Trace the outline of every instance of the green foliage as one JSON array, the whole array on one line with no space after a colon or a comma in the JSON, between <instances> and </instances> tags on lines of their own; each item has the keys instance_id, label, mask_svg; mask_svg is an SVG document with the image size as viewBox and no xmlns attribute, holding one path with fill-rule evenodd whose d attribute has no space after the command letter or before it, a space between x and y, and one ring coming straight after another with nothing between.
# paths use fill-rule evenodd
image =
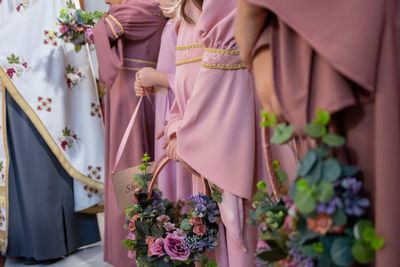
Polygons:
<instances>
[{"instance_id":1,"label":"green foliage","mask_svg":"<svg viewBox=\"0 0 400 267\"><path fill-rule=\"evenodd\" d=\"M288 142L293 136L294 132L294 127L290 125L284 123L280 123L273 128L274 130L273 135L271 139L271 143L276 144L284 144Z\"/></svg>"},{"instance_id":2,"label":"green foliage","mask_svg":"<svg viewBox=\"0 0 400 267\"><path fill-rule=\"evenodd\" d=\"M345 266L343 267L350 266L353 262L353 258L351 250L352 250L352 242L350 238L346 237L337 237L333 242L331 249L331 257L334 263L339 266Z\"/></svg>"}]
</instances>

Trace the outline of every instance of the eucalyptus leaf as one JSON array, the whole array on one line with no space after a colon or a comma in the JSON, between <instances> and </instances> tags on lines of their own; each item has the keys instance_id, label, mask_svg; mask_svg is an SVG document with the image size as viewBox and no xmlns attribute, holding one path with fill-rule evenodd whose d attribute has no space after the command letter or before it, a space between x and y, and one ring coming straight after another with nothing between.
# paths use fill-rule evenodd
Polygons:
<instances>
[{"instance_id":1,"label":"eucalyptus leaf","mask_svg":"<svg viewBox=\"0 0 400 267\"><path fill-rule=\"evenodd\" d=\"M298 175L302 177L303 177L312 169L314 165L317 161L318 157L315 151L311 151L307 153L299 164L298 167Z\"/></svg>"},{"instance_id":2,"label":"eucalyptus leaf","mask_svg":"<svg viewBox=\"0 0 400 267\"><path fill-rule=\"evenodd\" d=\"M357 262L363 264L368 264L373 262L375 257L373 249L365 243L361 241L356 241L356 243L352 246L351 251L352 255Z\"/></svg>"},{"instance_id":3,"label":"eucalyptus leaf","mask_svg":"<svg viewBox=\"0 0 400 267\"><path fill-rule=\"evenodd\" d=\"M292 137L294 132L294 127L290 125L283 123L279 123L274 129L273 135L270 141L271 141L271 143L279 145L287 143Z\"/></svg>"},{"instance_id":4,"label":"eucalyptus leaf","mask_svg":"<svg viewBox=\"0 0 400 267\"><path fill-rule=\"evenodd\" d=\"M150 230L149 226L145 223L144 222L136 221L136 228L137 232L141 238L142 237L145 238L145 237L150 235Z\"/></svg>"},{"instance_id":5,"label":"eucalyptus leaf","mask_svg":"<svg viewBox=\"0 0 400 267\"><path fill-rule=\"evenodd\" d=\"M339 266L343 266L345 267L349 266L353 263L352 248L352 242L350 238L346 237L338 237L333 241L332 246L330 251L331 253L331 257L334 263Z\"/></svg>"},{"instance_id":6,"label":"eucalyptus leaf","mask_svg":"<svg viewBox=\"0 0 400 267\"><path fill-rule=\"evenodd\" d=\"M342 176L344 177L348 177L356 175L359 171L359 169L357 167L353 166L346 165L342 165L341 167L342 171Z\"/></svg>"},{"instance_id":7,"label":"eucalyptus leaf","mask_svg":"<svg viewBox=\"0 0 400 267\"><path fill-rule=\"evenodd\" d=\"M337 160L333 159L328 159L330 160L325 160L323 163L323 168L322 175L323 179L328 181L333 182L337 180L340 176L342 171L341 168L341 167Z\"/></svg>"},{"instance_id":8,"label":"eucalyptus leaf","mask_svg":"<svg viewBox=\"0 0 400 267\"><path fill-rule=\"evenodd\" d=\"M275 262L285 258L287 256L285 252L281 250L265 250L256 254L256 257L268 262Z\"/></svg>"},{"instance_id":9,"label":"eucalyptus leaf","mask_svg":"<svg viewBox=\"0 0 400 267\"><path fill-rule=\"evenodd\" d=\"M189 219L183 219L180 225L180 228L185 231L190 231L192 228L191 223L190 225Z\"/></svg>"},{"instance_id":10,"label":"eucalyptus leaf","mask_svg":"<svg viewBox=\"0 0 400 267\"><path fill-rule=\"evenodd\" d=\"M317 189L317 197L318 201L322 203L326 203L330 201L333 198L334 194L334 188L331 182L322 181L318 184Z\"/></svg>"},{"instance_id":11,"label":"eucalyptus leaf","mask_svg":"<svg viewBox=\"0 0 400 267\"><path fill-rule=\"evenodd\" d=\"M325 126L329 124L330 120L330 113L321 109L318 109L316 112L315 118L314 118L313 122L316 124L324 125Z\"/></svg>"},{"instance_id":12,"label":"eucalyptus leaf","mask_svg":"<svg viewBox=\"0 0 400 267\"><path fill-rule=\"evenodd\" d=\"M333 224L338 226L345 225L347 222L347 216L345 212L344 212L342 208L337 208L333 215L332 216Z\"/></svg>"},{"instance_id":13,"label":"eucalyptus leaf","mask_svg":"<svg viewBox=\"0 0 400 267\"><path fill-rule=\"evenodd\" d=\"M311 191L304 191L302 192L298 192L295 197L294 200L296 206L301 214L306 215L310 214L311 213L315 210L317 204L315 200L313 195L312 195Z\"/></svg>"},{"instance_id":14,"label":"eucalyptus leaf","mask_svg":"<svg viewBox=\"0 0 400 267\"><path fill-rule=\"evenodd\" d=\"M155 237L156 238L162 237L163 235L163 231L155 224L153 224L151 228L151 236Z\"/></svg>"},{"instance_id":15,"label":"eucalyptus leaf","mask_svg":"<svg viewBox=\"0 0 400 267\"><path fill-rule=\"evenodd\" d=\"M304 177L311 185L315 185L316 184L320 181L322 177L323 165L321 160L319 159L318 158L317 162L308 174Z\"/></svg>"},{"instance_id":16,"label":"eucalyptus leaf","mask_svg":"<svg viewBox=\"0 0 400 267\"><path fill-rule=\"evenodd\" d=\"M325 135L326 135L327 131L326 126L318 124L312 123L310 123L306 125L305 129L305 133L309 136L315 138L319 138Z\"/></svg>"},{"instance_id":17,"label":"eucalyptus leaf","mask_svg":"<svg viewBox=\"0 0 400 267\"><path fill-rule=\"evenodd\" d=\"M339 147L344 145L346 141L345 140L343 137L336 134L325 134L327 135L323 136L322 141L329 146L334 147Z\"/></svg>"}]
</instances>

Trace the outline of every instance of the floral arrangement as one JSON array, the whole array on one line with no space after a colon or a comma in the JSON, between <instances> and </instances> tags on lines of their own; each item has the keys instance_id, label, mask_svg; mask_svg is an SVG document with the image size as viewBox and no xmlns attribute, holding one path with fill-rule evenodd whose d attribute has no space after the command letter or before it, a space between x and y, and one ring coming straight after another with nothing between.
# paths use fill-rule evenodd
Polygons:
<instances>
[{"instance_id":1,"label":"floral arrangement","mask_svg":"<svg viewBox=\"0 0 400 267\"><path fill-rule=\"evenodd\" d=\"M60 14L58 18L59 30L59 34L56 36L61 39L67 43L72 43L75 47L75 51L80 51L81 47L86 44L94 44L93 34L93 30L94 26L103 15L102 12L97 11L90 13L76 8L74 3L71 1L67 1L67 8L61 9Z\"/></svg>"},{"instance_id":2,"label":"floral arrangement","mask_svg":"<svg viewBox=\"0 0 400 267\"><path fill-rule=\"evenodd\" d=\"M316 147L309 150L299 162L297 170L297 178L289 187L289 192L278 200L274 199L267 191L265 182L260 182L253 200L252 223L259 225L261 232L258 246L257 261L260 266L299 267L308 267L319 266L323 267L352 266L353 263L366 264L373 262L375 251L380 250L384 245L384 239L377 235L372 222L366 219L370 201L364 196L362 181L356 176L360 173L356 167L347 165L334 156L334 149L345 144L345 138L327 131L330 118L330 114L319 109L313 122L306 126L305 133L316 141ZM279 144L288 141L293 133L293 127L282 123L272 138L272 142ZM275 116L265 113L262 125L276 129L278 127ZM275 171L281 171L278 163L275 163Z\"/></svg>"},{"instance_id":3,"label":"floral arrangement","mask_svg":"<svg viewBox=\"0 0 400 267\"><path fill-rule=\"evenodd\" d=\"M141 174L135 175L133 183L135 192L132 205L125 209L127 224L128 234L123 243L128 250L128 257L135 258L138 266L194 266L194 262L199 262L204 266L211 267L216 266L215 262L208 260L204 255L205 251L215 249L217 245L218 222L220 215L217 203L211 198L203 194L199 194L188 199L188 200L175 203L162 198L162 193L157 189L152 189L151 198L148 198L148 185L152 177L147 171L149 165L150 157L145 153L140 166Z\"/></svg>"}]
</instances>

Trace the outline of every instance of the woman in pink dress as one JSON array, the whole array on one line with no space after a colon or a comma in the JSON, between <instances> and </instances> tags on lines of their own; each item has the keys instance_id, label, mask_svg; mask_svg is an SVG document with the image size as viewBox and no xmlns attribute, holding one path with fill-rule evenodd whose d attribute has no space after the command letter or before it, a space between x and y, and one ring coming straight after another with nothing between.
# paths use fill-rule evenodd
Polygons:
<instances>
[{"instance_id":1,"label":"woman in pink dress","mask_svg":"<svg viewBox=\"0 0 400 267\"><path fill-rule=\"evenodd\" d=\"M173 90L173 86L175 74L175 58L177 39L177 34L176 30L177 24L176 19L177 1L173 0L157 0L165 17L169 18L162 34L159 56L157 63L157 68L147 67L142 69L137 72L137 79L135 82L135 89L138 96L144 95L144 90L149 89L147 94L155 93L155 134L156 138L155 143L155 160L159 159L166 153L163 148L165 141L164 137L164 131L165 123L169 116L170 110L175 97ZM186 199L192 194L192 188L191 175L184 167L177 163L173 162L166 166L163 170L158 179L158 187L163 193L163 197L176 201L180 199Z\"/></svg>"},{"instance_id":2,"label":"woman in pink dress","mask_svg":"<svg viewBox=\"0 0 400 267\"><path fill-rule=\"evenodd\" d=\"M124 211L118 209L110 175L113 167L117 150L131 115L140 99L135 95L134 88L135 74L138 69L148 66L156 66L162 30L165 23L165 18L158 6L153 0L127 0L120 4L112 4L108 13L99 22L94 31L94 35L100 72L100 80L105 84L107 89L105 110L106 132L106 170L105 207L105 228L104 257L106 261L117 267L134 266L134 261L128 258L126 251L120 243L126 236L126 230L122 227L125 223ZM117 168L119 170L139 164L143 153L148 152L152 155L154 143L154 112L148 101L144 101L124 153Z\"/></svg>"},{"instance_id":3,"label":"woman in pink dress","mask_svg":"<svg viewBox=\"0 0 400 267\"><path fill-rule=\"evenodd\" d=\"M201 65L194 83L192 78L190 83L183 79L176 79L177 103L178 113L173 116L168 125L168 134L171 139L167 148L169 156L173 158L183 160L214 184L223 190L222 201L220 208L223 224L220 231L220 241L216 256L219 266L239 267L255 265L256 228L246 223L254 190L254 185L258 179L262 177L260 132L257 115L258 111L255 99L253 80L249 71L245 69L239 58L239 52L233 36L233 21L237 4L235 0L221 1L205 0L202 6L202 11L200 17L196 17L195 36L196 43L184 48L203 47L204 52L203 56L195 54L190 50L181 54L186 56L190 53L190 58L182 59L186 62L201 60ZM191 24L183 20L181 27ZM194 15L188 14L191 19ZM181 37L179 32L178 41Z\"/></svg>"},{"instance_id":4,"label":"woman in pink dress","mask_svg":"<svg viewBox=\"0 0 400 267\"><path fill-rule=\"evenodd\" d=\"M345 152L350 163L358 165L362 170L367 191L373 195L375 221L378 233L385 238L385 247L377 253L375 265L379 267L400 266L400 258L398 254L400 247L400 214L396 212L400 197L398 189L400 186L398 157L400 153L400 75L400 37L399 18L400 2L396 0L311 1L307 0L241 0L237 24L237 39L243 52L243 60L254 65L255 70L265 76L274 76L274 83L264 87L264 96L275 98L276 104L268 108L273 111L278 108L289 122L295 125L300 132L313 115L317 108L322 108L331 112L335 127L347 140ZM271 47L262 54L263 59L250 56L259 35L265 28L271 33ZM269 23L265 24L268 16Z\"/></svg>"}]
</instances>

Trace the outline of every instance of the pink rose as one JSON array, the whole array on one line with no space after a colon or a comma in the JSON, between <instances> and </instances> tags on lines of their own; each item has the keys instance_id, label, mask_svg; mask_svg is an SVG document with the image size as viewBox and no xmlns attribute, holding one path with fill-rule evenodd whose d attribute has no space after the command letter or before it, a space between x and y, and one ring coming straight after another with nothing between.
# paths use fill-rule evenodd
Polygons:
<instances>
[{"instance_id":1,"label":"pink rose","mask_svg":"<svg viewBox=\"0 0 400 267\"><path fill-rule=\"evenodd\" d=\"M133 232L129 232L126 238L126 239L131 240L135 240L135 234Z\"/></svg>"},{"instance_id":2,"label":"pink rose","mask_svg":"<svg viewBox=\"0 0 400 267\"><path fill-rule=\"evenodd\" d=\"M168 222L167 223L163 223L165 224L163 225L166 230L167 231L169 232L175 229L175 224Z\"/></svg>"},{"instance_id":3,"label":"pink rose","mask_svg":"<svg viewBox=\"0 0 400 267\"><path fill-rule=\"evenodd\" d=\"M190 250L188 246L186 245L184 241L184 237L179 236L172 234L168 234L165 239L164 242L164 249L168 255L172 260L185 261L189 258L190 254Z\"/></svg>"},{"instance_id":4,"label":"pink rose","mask_svg":"<svg viewBox=\"0 0 400 267\"><path fill-rule=\"evenodd\" d=\"M162 222L163 223L169 222L170 220L169 216L165 215L162 215L158 217L157 220L158 221Z\"/></svg>"},{"instance_id":5,"label":"pink rose","mask_svg":"<svg viewBox=\"0 0 400 267\"><path fill-rule=\"evenodd\" d=\"M207 229L205 225L201 224L196 224L193 229L193 232L197 235L201 236L205 234L206 230Z\"/></svg>"},{"instance_id":6,"label":"pink rose","mask_svg":"<svg viewBox=\"0 0 400 267\"><path fill-rule=\"evenodd\" d=\"M164 255L163 249L164 239L160 238L159 238L154 241L151 246L149 246L148 252L148 256L160 256Z\"/></svg>"},{"instance_id":7,"label":"pink rose","mask_svg":"<svg viewBox=\"0 0 400 267\"><path fill-rule=\"evenodd\" d=\"M149 247L155 242L155 238L151 236L146 236L145 242L148 246Z\"/></svg>"},{"instance_id":8,"label":"pink rose","mask_svg":"<svg viewBox=\"0 0 400 267\"><path fill-rule=\"evenodd\" d=\"M59 30L61 34L63 34L67 32L68 30L67 26L63 25L62 24Z\"/></svg>"},{"instance_id":9,"label":"pink rose","mask_svg":"<svg viewBox=\"0 0 400 267\"><path fill-rule=\"evenodd\" d=\"M199 217L192 217L189 221L190 224L192 225L203 224L203 222L201 218Z\"/></svg>"}]
</instances>

